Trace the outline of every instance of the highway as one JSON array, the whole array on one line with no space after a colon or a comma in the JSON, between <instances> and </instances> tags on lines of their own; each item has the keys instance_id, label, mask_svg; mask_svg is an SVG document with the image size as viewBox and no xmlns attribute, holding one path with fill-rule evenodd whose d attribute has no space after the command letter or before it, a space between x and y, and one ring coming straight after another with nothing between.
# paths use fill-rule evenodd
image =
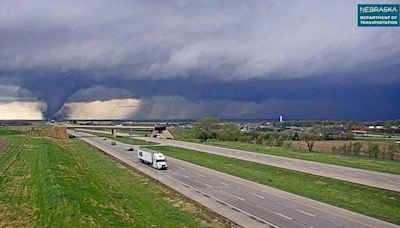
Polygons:
<instances>
[{"instance_id":1,"label":"highway","mask_svg":"<svg viewBox=\"0 0 400 228\"><path fill-rule=\"evenodd\" d=\"M400 192L400 175L390 174L359 169L335 165L290 158L271 155L258 153L247 151L225 148L201 144L197 143L193 143L175 140L151 138L149 137L136 137L134 138L155 142L164 145L174 146L208 153L220 155L229 157L278 167L332 178L351 182L370 186Z\"/></svg>"},{"instance_id":2,"label":"highway","mask_svg":"<svg viewBox=\"0 0 400 228\"><path fill-rule=\"evenodd\" d=\"M110 141L87 133L68 130L68 133L96 147L115 158L172 188L184 195L192 199L238 224L245 227L398 227L398 226L366 216L292 194L206 168L168 157L169 169L159 171L139 162L135 151L125 151L127 145L119 142L113 146Z\"/></svg>"},{"instance_id":3,"label":"highway","mask_svg":"<svg viewBox=\"0 0 400 228\"><path fill-rule=\"evenodd\" d=\"M346 181L365 185L400 192L400 175L377 172L366 170L347 167L323 163L290 158L264 154L241 150L219 147L207 145L176 140L152 138L150 137L136 137L134 138L158 143L162 145L174 146L213 154L249 161L282 168L323 176ZM123 133L118 133L118 135L125 136L131 136ZM98 132L107 133L109 132L97 131L93 130L93 132Z\"/></svg>"}]
</instances>

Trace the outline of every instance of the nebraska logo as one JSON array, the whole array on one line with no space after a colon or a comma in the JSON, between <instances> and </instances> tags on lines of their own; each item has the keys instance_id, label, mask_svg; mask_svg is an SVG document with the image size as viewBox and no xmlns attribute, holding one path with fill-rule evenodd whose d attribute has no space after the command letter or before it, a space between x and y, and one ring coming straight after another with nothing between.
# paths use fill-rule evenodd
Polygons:
<instances>
[{"instance_id":1,"label":"nebraska logo","mask_svg":"<svg viewBox=\"0 0 400 228\"><path fill-rule=\"evenodd\" d=\"M399 4L358 4L358 26L399 26L400 22L399 18L400 16L399 12L400 6Z\"/></svg>"},{"instance_id":2,"label":"nebraska logo","mask_svg":"<svg viewBox=\"0 0 400 228\"><path fill-rule=\"evenodd\" d=\"M393 13L397 13L398 11L398 9L394 6L379 6L381 7L375 6L360 6L359 9L361 13L373 13L378 12L382 13L382 12L386 13L388 12Z\"/></svg>"}]
</instances>

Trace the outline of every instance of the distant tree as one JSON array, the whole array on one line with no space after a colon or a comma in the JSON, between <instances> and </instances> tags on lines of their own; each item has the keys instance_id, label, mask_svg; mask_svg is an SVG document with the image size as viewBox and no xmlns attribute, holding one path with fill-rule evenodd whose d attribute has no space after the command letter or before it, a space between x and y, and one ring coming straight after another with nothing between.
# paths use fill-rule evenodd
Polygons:
<instances>
[{"instance_id":1,"label":"distant tree","mask_svg":"<svg viewBox=\"0 0 400 228\"><path fill-rule=\"evenodd\" d=\"M312 133L307 132L302 135L302 140L306 142L307 146L309 151L312 152L313 150L314 144L317 139L318 139L318 136Z\"/></svg>"},{"instance_id":2,"label":"distant tree","mask_svg":"<svg viewBox=\"0 0 400 228\"><path fill-rule=\"evenodd\" d=\"M379 149L379 145L375 143L369 143L368 146L368 152L370 157L378 158L376 157L378 157Z\"/></svg>"},{"instance_id":3,"label":"distant tree","mask_svg":"<svg viewBox=\"0 0 400 228\"><path fill-rule=\"evenodd\" d=\"M293 141L297 141L301 139L300 138L297 132L295 132L292 138Z\"/></svg>"},{"instance_id":4,"label":"distant tree","mask_svg":"<svg viewBox=\"0 0 400 228\"><path fill-rule=\"evenodd\" d=\"M243 135L239 137L238 141L244 143L250 143L252 140L252 136L250 135Z\"/></svg>"},{"instance_id":5,"label":"distant tree","mask_svg":"<svg viewBox=\"0 0 400 228\"><path fill-rule=\"evenodd\" d=\"M351 154L351 146L352 146L351 142L349 143L345 143L338 147L338 152L342 154L348 155Z\"/></svg>"},{"instance_id":6,"label":"distant tree","mask_svg":"<svg viewBox=\"0 0 400 228\"><path fill-rule=\"evenodd\" d=\"M200 129L198 130L196 135L198 139L202 142L206 142L209 139L214 139L215 137L215 133L208 131Z\"/></svg>"},{"instance_id":7,"label":"distant tree","mask_svg":"<svg viewBox=\"0 0 400 228\"><path fill-rule=\"evenodd\" d=\"M285 139L283 135L281 136L279 136L275 138L275 146L280 147L284 145L284 139Z\"/></svg>"},{"instance_id":8,"label":"distant tree","mask_svg":"<svg viewBox=\"0 0 400 228\"><path fill-rule=\"evenodd\" d=\"M216 137L218 140L225 141L237 141L241 133L237 127L233 124L223 124L219 126L219 128L216 132Z\"/></svg>"},{"instance_id":9,"label":"distant tree","mask_svg":"<svg viewBox=\"0 0 400 228\"><path fill-rule=\"evenodd\" d=\"M216 118L212 117L205 117L195 122L194 126L197 128L208 131L212 130L217 128L220 122L220 120Z\"/></svg>"},{"instance_id":10,"label":"distant tree","mask_svg":"<svg viewBox=\"0 0 400 228\"><path fill-rule=\"evenodd\" d=\"M390 160L394 160L394 158L396 155L400 150L400 145L398 144L390 144L387 148L387 156Z\"/></svg>"},{"instance_id":11,"label":"distant tree","mask_svg":"<svg viewBox=\"0 0 400 228\"><path fill-rule=\"evenodd\" d=\"M352 144L352 149L353 155L359 156L357 155L359 155L361 151L362 145L360 142L356 142Z\"/></svg>"},{"instance_id":12,"label":"distant tree","mask_svg":"<svg viewBox=\"0 0 400 228\"><path fill-rule=\"evenodd\" d=\"M263 134L259 134L256 139L256 143L259 144L266 144L271 145L267 143L269 142L267 141L269 141L271 137L269 133L261 133Z\"/></svg>"}]
</instances>

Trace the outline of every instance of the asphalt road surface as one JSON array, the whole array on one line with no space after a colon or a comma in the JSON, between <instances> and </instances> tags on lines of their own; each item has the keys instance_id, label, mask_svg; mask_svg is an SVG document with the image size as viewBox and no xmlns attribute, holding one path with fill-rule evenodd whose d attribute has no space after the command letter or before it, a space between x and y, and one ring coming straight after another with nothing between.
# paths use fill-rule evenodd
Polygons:
<instances>
[{"instance_id":1,"label":"asphalt road surface","mask_svg":"<svg viewBox=\"0 0 400 228\"><path fill-rule=\"evenodd\" d=\"M169 165L169 170L156 170L138 161L136 151L126 151L127 144L116 142L116 145L111 145L111 139L103 140L103 138L80 132L76 132L69 130L70 135L74 135L114 157L119 160L156 179L181 193L242 226L249 227L367 227L398 227L396 225L336 207L302 197L229 175L176 159L171 158L167 158Z\"/></svg>"},{"instance_id":2,"label":"asphalt road surface","mask_svg":"<svg viewBox=\"0 0 400 228\"><path fill-rule=\"evenodd\" d=\"M174 146L203 152L225 156L259 163L307 173L318 175L351 182L370 186L400 192L400 175L390 174L359 169L323 163L302 160L258 153L246 151L219 147L175 140L151 138L147 137L134 137L140 139L155 142L165 145Z\"/></svg>"}]
</instances>

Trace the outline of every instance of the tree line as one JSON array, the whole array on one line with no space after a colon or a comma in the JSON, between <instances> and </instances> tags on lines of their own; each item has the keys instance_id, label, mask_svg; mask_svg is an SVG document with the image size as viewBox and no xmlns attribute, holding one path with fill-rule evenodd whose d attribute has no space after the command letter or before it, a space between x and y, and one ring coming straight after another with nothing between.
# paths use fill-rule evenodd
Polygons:
<instances>
[{"instance_id":1,"label":"tree line","mask_svg":"<svg viewBox=\"0 0 400 228\"><path fill-rule=\"evenodd\" d=\"M268 146L283 147L292 148L292 141L302 141L306 144L308 151L312 152L314 149L315 142L321 140L348 140L349 142L340 146L332 147L331 152L341 154L359 156L368 156L376 158L379 157L394 160L397 154L400 153L400 145L397 144L389 145L384 152L377 143L369 142L368 145L363 147L359 141L352 142L353 136L350 131L334 135L323 132L327 129L319 128L313 128L310 130L303 132L290 132L286 131L282 132L241 132L235 124L229 123L221 123L219 119L211 117L207 117L199 120L194 123L192 128L183 130L182 132L175 132L175 136L180 139L187 140L197 140L204 142L211 140L225 141L260 144Z\"/></svg>"}]
</instances>

